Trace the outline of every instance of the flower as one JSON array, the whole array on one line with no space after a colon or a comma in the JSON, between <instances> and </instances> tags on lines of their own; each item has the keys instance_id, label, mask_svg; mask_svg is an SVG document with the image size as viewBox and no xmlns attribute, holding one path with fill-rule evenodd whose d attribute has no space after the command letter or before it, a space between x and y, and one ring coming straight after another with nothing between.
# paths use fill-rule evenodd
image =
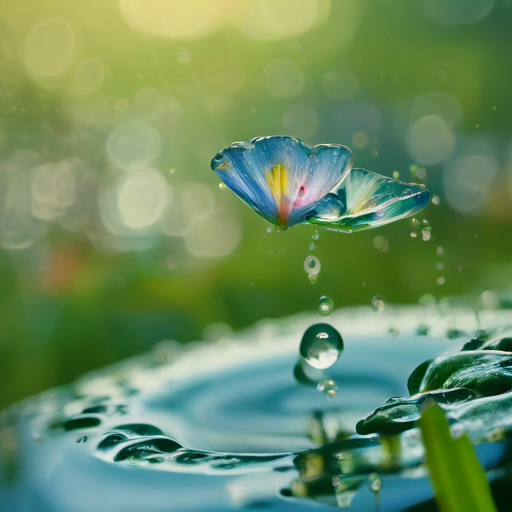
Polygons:
<instances>
[{"instance_id":1,"label":"flower","mask_svg":"<svg viewBox=\"0 0 512 512\"><path fill-rule=\"evenodd\" d=\"M232 144L214 157L210 165L224 183L255 211L282 231L294 225L304 223L320 225L343 232L372 228L415 214L430 202L430 192L421 184L408 184L361 169L352 169L353 158L349 148L338 144L322 144L310 148L297 138L286 136L267 136Z\"/></svg>"}]
</instances>

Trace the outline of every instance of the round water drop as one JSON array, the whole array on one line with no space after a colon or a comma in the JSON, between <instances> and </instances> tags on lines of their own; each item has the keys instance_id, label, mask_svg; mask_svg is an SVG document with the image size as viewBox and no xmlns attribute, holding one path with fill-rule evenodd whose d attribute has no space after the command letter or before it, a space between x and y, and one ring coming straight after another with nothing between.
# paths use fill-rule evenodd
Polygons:
<instances>
[{"instance_id":1,"label":"round water drop","mask_svg":"<svg viewBox=\"0 0 512 512\"><path fill-rule=\"evenodd\" d=\"M372 299L372 307L375 312L379 314L383 312L386 304L384 299L380 296L374 296Z\"/></svg>"},{"instance_id":2,"label":"round water drop","mask_svg":"<svg viewBox=\"0 0 512 512\"><path fill-rule=\"evenodd\" d=\"M422 239L425 241L429 241L431 238L431 229L430 227L426 227L422 229Z\"/></svg>"},{"instance_id":3,"label":"round water drop","mask_svg":"<svg viewBox=\"0 0 512 512\"><path fill-rule=\"evenodd\" d=\"M373 492L377 493L381 490L382 486L382 481L378 474L374 473L374 474L370 475L370 490Z\"/></svg>"},{"instance_id":4,"label":"round water drop","mask_svg":"<svg viewBox=\"0 0 512 512\"><path fill-rule=\"evenodd\" d=\"M310 326L305 332L301 342L299 351L301 356L305 359L308 364L317 369L324 369L333 366L338 360L343 349L343 341L337 330L328 324L320 323Z\"/></svg>"},{"instance_id":5,"label":"round water drop","mask_svg":"<svg viewBox=\"0 0 512 512\"><path fill-rule=\"evenodd\" d=\"M322 296L319 300L318 307L318 311L319 311L321 315L326 316L330 315L333 309L333 304L332 300L328 297L326 296Z\"/></svg>"},{"instance_id":6,"label":"round water drop","mask_svg":"<svg viewBox=\"0 0 512 512\"><path fill-rule=\"evenodd\" d=\"M321 264L319 259L315 256L309 255L305 260L304 264L304 268L308 274L316 275L320 272L321 268Z\"/></svg>"},{"instance_id":7,"label":"round water drop","mask_svg":"<svg viewBox=\"0 0 512 512\"><path fill-rule=\"evenodd\" d=\"M318 278L317 279L317 275L309 274L308 277L309 281L313 284L315 284L316 283Z\"/></svg>"}]
</instances>

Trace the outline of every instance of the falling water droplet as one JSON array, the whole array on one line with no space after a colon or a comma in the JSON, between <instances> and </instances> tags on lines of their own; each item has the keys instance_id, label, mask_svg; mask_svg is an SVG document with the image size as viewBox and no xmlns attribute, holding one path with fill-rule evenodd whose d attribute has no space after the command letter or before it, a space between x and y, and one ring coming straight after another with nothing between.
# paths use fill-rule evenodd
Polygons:
<instances>
[{"instance_id":1,"label":"falling water droplet","mask_svg":"<svg viewBox=\"0 0 512 512\"><path fill-rule=\"evenodd\" d=\"M305 359L308 364L317 369L325 369L334 365L338 360L343 349L343 341L341 336L335 328L325 323L319 323L311 326L306 330L302 338L299 351L301 356Z\"/></svg>"},{"instance_id":2,"label":"falling water droplet","mask_svg":"<svg viewBox=\"0 0 512 512\"><path fill-rule=\"evenodd\" d=\"M317 385L317 389L320 391L324 392L329 396L333 396L335 395L338 388L336 381L332 380L325 380Z\"/></svg>"},{"instance_id":3,"label":"falling water droplet","mask_svg":"<svg viewBox=\"0 0 512 512\"><path fill-rule=\"evenodd\" d=\"M309 274L308 277L309 281L313 284L315 284L316 283L318 278L317 279L317 275L311 274Z\"/></svg>"},{"instance_id":4,"label":"falling water droplet","mask_svg":"<svg viewBox=\"0 0 512 512\"><path fill-rule=\"evenodd\" d=\"M308 274L316 275L320 272L321 268L321 264L319 259L315 256L309 255L305 260L304 264L304 268Z\"/></svg>"},{"instance_id":5,"label":"falling water droplet","mask_svg":"<svg viewBox=\"0 0 512 512\"><path fill-rule=\"evenodd\" d=\"M430 240L431 236L431 227L426 227L422 229L422 238L425 242L426 241Z\"/></svg>"},{"instance_id":6,"label":"falling water droplet","mask_svg":"<svg viewBox=\"0 0 512 512\"><path fill-rule=\"evenodd\" d=\"M383 312L385 308L386 303L383 297L377 295L372 298L372 307L375 312L379 314Z\"/></svg>"},{"instance_id":7,"label":"falling water droplet","mask_svg":"<svg viewBox=\"0 0 512 512\"><path fill-rule=\"evenodd\" d=\"M374 473L370 475L370 490L373 492L377 493L381 490L382 486L382 481L378 475L378 474Z\"/></svg>"},{"instance_id":8,"label":"falling water droplet","mask_svg":"<svg viewBox=\"0 0 512 512\"><path fill-rule=\"evenodd\" d=\"M318 306L318 310L321 315L326 316L330 315L333 309L333 304L332 300L328 297L326 296L322 296L319 300Z\"/></svg>"}]
</instances>

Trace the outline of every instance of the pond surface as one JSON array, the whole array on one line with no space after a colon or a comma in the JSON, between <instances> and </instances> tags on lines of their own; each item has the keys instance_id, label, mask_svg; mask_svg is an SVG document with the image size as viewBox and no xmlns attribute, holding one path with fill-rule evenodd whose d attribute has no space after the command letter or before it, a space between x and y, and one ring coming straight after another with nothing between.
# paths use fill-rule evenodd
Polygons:
<instances>
[{"instance_id":1,"label":"pond surface","mask_svg":"<svg viewBox=\"0 0 512 512\"><path fill-rule=\"evenodd\" d=\"M231 338L207 344L200 342L184 345L171 341L160 342L151 353L89 374L71 385L46 392L3 412L0 421L0 509L12 512L158 512L194 510L219 511L238 509L263 510L310 510L314 507L348 506L351 511L402 511L431 499L433 494L422 463L423 450L418 432L414 428L395 438L356 435L355 425L391 397L408 397L407 378L423 360L459 350L480 329L491 330L510 321L510 311L486 311L477 318L471 309L443 311L438 307L387 307L382 315L369 308L340 309L325 319L343 335L345 349L337 363L325 371L298 364L300 339L307 326L320 321L320 314L306 313L278 320L265 320ZM502 443L488 443L477 452L485 468L493 467L504 453ZM332 396L319 389L327 387L336 392Z\"/></svg>"}]
</instances>

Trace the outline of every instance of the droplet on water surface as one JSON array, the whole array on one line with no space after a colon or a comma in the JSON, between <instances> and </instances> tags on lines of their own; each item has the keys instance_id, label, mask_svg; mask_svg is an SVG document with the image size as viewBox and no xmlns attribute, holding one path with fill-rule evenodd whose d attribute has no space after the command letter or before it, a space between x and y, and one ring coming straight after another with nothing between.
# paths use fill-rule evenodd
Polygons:
<instances>
[{"instance_id":1,"label":"droplet on water surface","mask_svg":"<svg viewBox=\"0 0 512 512\"><path fill-rule=\"evenodd\" d=\"M304 268L308 274L316 275L320 272L321 268L321 264L319 259L312 255L308 255L304 262Z\"/></svg>"},{"instance_id":2,"label":"droplet on water surface","mask_svg":"<svg viewBox=\"0 0 512 512\"><path fill-rule=\"evenodd\" d=\"M321 315L326 316L330 315L333 309L333 304L332 300L328 297L326 296L322 296L319 300L318 306L318 310Z\"/></svg>"},{"instance_id":3,"label":"droplet on water surface","mask_svg":"<svg viewBox=\"0 0 512 512\"><path fill-rule=\"evenodd\" d=\"M302 338L299 351L301 355L310 366L319 369L325 369L334 365L338 360L343 349L343 341L341 336L335 328L327 324L319 323L311 326L306 330Z\"/></svg>"},{"instance_id":4,"label":"droplet on water surface","mask_svg":"<svg viewBox=\"0 0 512 512\"><path fill-rule=\"evenodd\" d=\"M372 298L372 307L375 312L379 314L383 312L386 304L384 299L380 296L377 295Z\"/></svg>"}]
</instances>

